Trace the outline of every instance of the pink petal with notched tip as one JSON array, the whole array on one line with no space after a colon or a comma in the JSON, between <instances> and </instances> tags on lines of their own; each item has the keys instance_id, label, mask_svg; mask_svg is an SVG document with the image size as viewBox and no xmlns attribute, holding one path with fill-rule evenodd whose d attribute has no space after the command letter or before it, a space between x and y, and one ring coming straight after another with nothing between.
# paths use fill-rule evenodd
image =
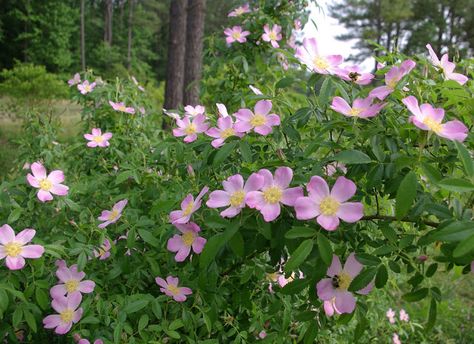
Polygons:
<instances>
[{"instance_id":1,"label":"pink petal with notched tip","mask_svg":"<svg viewBox=\"0 0 474 344\"><path fill-rule=\"evenodd\" d=\"M356 191L356 185L350 180L342 176L338 177L330 193L330 196L334 198L337 201L341 203L346 201L355 195Z\"/></svg>"},{"instance_id":2,"label":"pink petal with notched tip","mask_svg":"<svg viewBox=\"0 0 474 344\"><path fill-rule=\"evenodd\" d=\"M317 292L318 297L322 300L330 300L334 297L335 293L335 290L332 283L332 279L328 278L326 278L319 281L316 286Z\"/></svg>"},{"instance_id":3,"label":"pink petal with notched tip","mask_svg":"<svg viewBox=\"0 0 474 344\"><path fill-rule=\"evenodd\" d=\"M294 206L296 202L297 199L302 197L304 194L303 189L300 187L295 187L293 188L288 188L284 190L283 191L282 198L280 202L285 205L290 206Z\"/></svg>"},{"instance_id":4,"label":"pink petal with notched tip","mask_svg":"<svg viewBox=\"0 0 474 344\"><path fill-rule=\"evenodd\" d=\"M264 181L264 179L260 174L256 173L252 173L247 180L243 188L245 193L247 193L251 191L256 191L261 189L263 185Z\"/></svg>"},{"instance_id":5,"label":"pink petal with notched tip","mask_svg":"<svg viewBox=\"0 0 474 344\"><path fill-rule=\"evenodd\" d=\"M273 221L274 220L280 215L281 209L280 203L275 203L273 204L265 204L258 209L264 217L264 221L269 222Z\"/></svg>"},{"instance_id":6,"label":"pink petal with notched tip","mask_svg":"<svg viewBox=\"0 0 474 344\"><path fill-rule=\"evenodd\" d=\"M33 174L34 177L38 179L42 179L46 178L46 171L45 167L41 164L37 162L34 162L31 166L31 170Z\"/></svg>"},{"instance_id":7,"label":"pink petal with notched tip","mask_svg":"<svg viewBox=\"0 0 474 344\"><path fill-rule=\"evenodd\" d=\"M335 307L342 313L351 313L354 311L355 307L356 301L352 293L345 291L336 291Z\"/></svg>"},{"instance_id":8,"label":"pink petal with notched tip","mask_svg":"<svg viewBox=\"0 0 474 344\"><path fill-rule=\"evenodd\" d=\"M66 186L61 184L54 184L50 190L51 193L56 195L63 196L67 195L68 193L69 187Z\"/></svg>"},{"instance_id":9,"label":"pink petal with notched tip","mask_svg":"<svg viewBox=\"0 0 474 344\"><path fill-rule=\"evenodd\" d=\"M312 198L308 197L299 197L295 202L294 206L295 208L296 214L296 218L299 220L305 220L312 219L319 215L320 215L317 204L316 204Z\"/></svg>"},{"instance_id":10,"label":"pink petal with notched tip","mask_svg":"<svg viewBox=\"0 0 474 344\"><path fill-rule=\"evenodd\" d=\"M20 255L19 255L15 257L9 256L6 257L6 266L11 270L17 270L22 269L25 265L25 259Z\"/></svg>"},{"instance_id":11,"label":"pink petal with notched tip","mask_svg":"<svg viewBox=\"0 0 474 344\"><path fill-rule=\"evenodd\" d=\"M336 216L331 216L320 214L317 218L317 222L325 229L329 231L333 231L336 230L339 225L340 222L338 217Z\"/></svg>"},{"instance_id":12,"label":"pink petal with notched tip","mask_svg":"<svg viewBox=\"0 0 474 344\"><path fill-rule=\"evenodd\" d=\"M329 196L330 192L329 187L328 185L324 179L318 176L315 176L311 177L310 181L307 185L307 189L309 194L311 198L318 202L321 202L325 197Z\"/></svg>"},{"instance_id":13,"label":"pink petal with notched tip","mask_svg":"<svg viewBox=\"0 0 474 344\"><path fill-rule=\"evenodd\" d=\"M339 208L336 214L336 216L340 218L342 220L349 223L353 223L359 221L363 216L363 205L362 203L354 202L347 202L349 203L344 203L340 204Z\"/></svg>"},{"instance_id":14,"label":"pink petal with notched tip","mask_svg":"<svg viewBox=\"0 0 474 344\"><path fill-rule=\"evenodd\" d=\"M354 278L359 274L363 267L364 266L358 262L355 256L355 253L351 253L348 257L344 265L344 266L343 270L347 273L353 278Z\"/></svg>"},{"instance_id":15,"label":"pink petal with notched tip","mask_svg":"<svg viewBox=\"0 0 474 344\"><path fill-rule=\"evenodd\" d=\"M15 233L13 229L8 224L4 224L4 225L0 227L0 244L5 245L15 240Z\"/></svg>"},{"instance_id":16,"label":"pink petal with notched tip","mask_svg":"<svg viewBox=\"0 0 474 344\"><path fill-rule=\"evenodd\" d=\"M327 275L330 277L333 277L340 274L342 271L342 266L339 257L335 255L333 255L333 258L331 264L328 269L327 271Z\"/></svg>"},{"instance_id":17,"label":"pink petal with notched tip","mask_svg":"<svg viewBox=\"0 0 474 344\"><path fill-rule=\"evenodd\" d=\"M201 237L196 237L192 245L193 250L196 254L200 254L202 251L207 241L205 238Z\"/></svg>"},{"instance_id":18,"label":"pink petal with notched tip","mask_svg":"<svg viewBox=\"0 0 474 344\"><path fill-rule=\"evenodd\" d=\"M45 202L53 200L53 197L50 192L42 190L39 190L37 194L38 199L42 202Z\"/></svg>"},{"instance_id":19,"label":"pink petal with notched tip","mask_svg":"<svg viewBox=\"0 0 474 344\"><path fill-rule=\"evenodd\" d=\"M461 142L465 140L468 135L468 128L461 122L457 120L453 120L455 121L449 121L445 123L442 125L442 129L439 135L448 139L457 141Z\"/></svg>"},{"instance_id":20,"label":"pink petal with notched tip","mask_svg":"<svg viewBox=\"0 0 474 344\"><path fill-rule=\"evenodd\" d=\"M242 176L238 174L235 175L230 177L222 183L223 185L224 190L229 193L234 193L234 192L242 190L244 186L244 181Z\"/></svg>"}]
</instances>

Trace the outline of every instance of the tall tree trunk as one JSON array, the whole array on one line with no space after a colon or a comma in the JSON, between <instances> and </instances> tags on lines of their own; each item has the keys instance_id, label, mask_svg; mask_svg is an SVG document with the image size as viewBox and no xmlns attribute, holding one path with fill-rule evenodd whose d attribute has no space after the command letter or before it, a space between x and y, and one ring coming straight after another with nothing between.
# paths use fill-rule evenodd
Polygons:
<instances>
[{"instance_id":1,"label":"tall tree trunk","mask_svg":"<svg viewBox=\"0 0 474 344\"><path fill-rule=\"evenodd\" d=\"M112 32L113 12L113 0L105 0L105 12L104 33L104 42L108 44L108 45L112 45Z\"/></svg>"},{"instance_id":2,"label":"tall tree trunk","mask_svg":"<svg viewBox=\"0 0 474 344\"><path fill-rule=\"evenodd\" d=\"M187 18L186 41L185 73L184 82L184 103L187 104L195 105L199 103L199 92L200 88L199 84L201 79L202 69L202 51L203 45L204 21L206 0L189 0L188 5Z\"/></svg>"},{"instance_id":3,"label":"tall tree trunk","mask_svg":"<svg viewBox=\"0 0 474 344\"><path fill-rule=\"evenodd\" d=\"M172 0L170 5L169 26L169 34L166 79L165 98L164 107L167 109L176 109L183 101L184 77L184 61L186 49L186 26L187 8L188 0Z\"/></svg>"},{"instance_id":4,"label":"tall tree trunk","mask_svg":"<svg viewBox=\"0 0 474 344\"><path fill-rule=\"evenodd\" d=\"M81 66L83 71L85 71L86 67L85 52L85 21L84 23L85 17L85 0L81 0L80 24L80 39L81 59Z\"/></svg>"},{"instance_id":5,"label":"tall tree trunk","mask_svg":"<svg viewBox=\"0 0 474 344\"><path fill-rule=\"evenodd\" d=\"M133 12L134 0L130 0L129 3L129 8L128 29L128 36L127 57L127 67L130 72L131 69L131 55L132 43L133 23Z\"/></svg>"}]
</instances>

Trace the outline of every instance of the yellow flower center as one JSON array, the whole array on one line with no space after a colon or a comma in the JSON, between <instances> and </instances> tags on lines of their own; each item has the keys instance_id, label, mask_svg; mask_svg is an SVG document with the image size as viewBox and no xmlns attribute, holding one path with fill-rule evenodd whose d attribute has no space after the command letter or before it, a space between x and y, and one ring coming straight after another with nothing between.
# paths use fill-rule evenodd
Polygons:
<instances>
[{"instance_id":1,"label":"yellow flower center","mask_svg":"<svg viewBox=\"0 0 474 344\"><path fill-rule=\"evenodd\" d=\"M186 207L184 211L183 210L183 215L186 216L190 215L193 209L194 203L191 201Z\"/></svg>"},{"instance_id":2,"label":"yellow flower center","mask_svg":"<svg viewBox=\"0 0 474 344\"><path fill-rule=\"evenodd\" d=\"M195 125L191 123L192 124L190 124L185 128L185 132L187 135L191 135L195 133L196 133L196 129Z\"/></svg>"},{"instance_id":3,"label":"yellow flower center","mask_svg":"<svg viewBox=\"0 0 474 344\"><path fill-rule=\"evenodd\" d=\"M267 279L271 281L276 282L278 278L279 274L276 272L272 273L267 273Z\"/></svg>"},{"instance_id":4,"label":"yellow flower center","mask_svg":"<svg viewBox=\"0 0 474 344\"><path fill-rule=\"evenodd\" d=\"M189 231L184 233L183 232L182 239L183 243L187 246L192 246L193 242L194 242L195 238L194 232Z\"/></svg>"},{"instance_id":5,"label":"yellow flower center","mask_svg":"<svg viewBox=\"0 0 474 344\"><path fill-rule=\"evenodd\" d=\"M99 254L98 252L99 257L100 257L104 256L106 252L105 249L101 248L99 248Z\"/></svg>"},{"instance_id":6,"label":"yellow flower center","mask_svg":"<svg viewBox=\"0 0 474 344\"><path fill-rule=\"evenodd\" d=\"M113 209L109 216L108 215L108 220L110 221L114 220L118 217L119 213L117 210Z\"/></svg>"},{"instance_id":7,"label":"yellow flower center","mask_svg":"<svg viewBox=\"0 0 474 344\"><path fill-rule=\"evenodd\" d=\"M62 321L64 323L68 323L72 321L74 313L74 311L70 309L67 309L60 313L61 322Z\"/></svg>"},{"instance_id":8,"label":"yellow flower center","mask_svg":"<svg viewBox=\"0 0 474 344\"><path fill-rule=\"evenodd\" d=\"M398 81L395 79L393 79L387 82L387 86L392 89L395 89L396 85L397 87Z\"/></svg>"},{"instance_id":9,"label":"yellow flower center","mask_svg":"<svg viewBox=\"0 0 474 344\"><path fill-rule=\"evenodd\" d=\"M434 133L438 133L441 132L442 128L442 124L436 121L429 117L426 117L423 121L423 122L430 130L436 132Z\"/></svg>"},{"instance_id":10,"label":"yellow flower center","mask_svg":"<svg viewBox=\"0 0 474 344\"><path fill-rule=\"evenodd\" d=\"M361 109L357 108L351 108L350 112L348 113L352 116L357 116L361 113Z\"/></svg>"},{"instance_id":11,"label":"yellow flower center","mask_svg":"<svg viewBox=\"0 0 474 344\"><path fill-rule=\"evenodd\" d=\"M90 85L86 85L85 84L84 89L86 92L90 92L91 90L91 86Z\"/></svg>"},{"instance_id":12,"label":"yellow flower center","mask_svg":"<svg viewBox=\"0 0 474 344\"><path fill-rule=\"evenodd\" d=\"M125 112L126 110L126 109L125 105L119 105L118 108L119 111Z\"/></svg>"},{"instance_id":13,"label":"yellow flower center","mask_svg":"<svg viewBox=\"0 0 474 344\"><path fill-rule=\"evenodd\" d=\"M255 114L250 121L251 125L254 127L260 126L265 124L266 122L266 117L260 114Z\"/></svg>"},{"instance_id":14,"label":"yellow flower center","mask_svg":"<svg viewBox=\"0 0 474 344\"><path fill-rule=\"evenodd\" d=\"M313 62L314 64L317 68L325 70L326 69L330 66L328 62L325 58L320 57L316 57Z\"/></svg>"},{"instance_id":15,"label":"yellow flower center","mask_svg":"<svg viewBox=\"0 0 474 344\"><path fill-rule=\"evenodd\" d=\"M321 201L320 206L320 210L323 215L331 216L335 215L339 208L340 204L340 203L333 198L329 196L328 196Z\"/></svg>"},{"instance_id":16,"label":"yellow flower center","mask_svg":"<svg viewBox=\"0 0 474 344\"><path fill-rule=\"evenodd\" d=\"M7 256L14 257L18 256L22 251L22 245L19 244L14 242L10 242L12 243L9 243L4 246L5 250Z\"/></svg>"},{"instance_id":17,"label":"yellow flower center","mask_svg":"<svg viewBox=\"0 0 474 344\"><path fill-rule=\"evenodd\" d=\"M282 196L282 191L279 187L273 186L272 186L263 191L263 194L265 202L268 203L272 204L277 203L281 200Z\"/></svg>"},{"instance_id":18,"label":"yellow flower center","mask_svg":"<svg viewBox=\"0 0 474 344\"><path fill-rule=\"evenodd\" d=\"M351 276L347 273L343 271L340 275L335 275L332 279L332 284L334 288L345 291L347 290L352 281L352 280Z\"/></svg>"},{"instance_id":19,"label":"yellow flower center","mask_svg":"<svg viewBox=\"0 0 474 344\"><path fill-rule=\"evenodd\" d=\"M237 207L241 205L244 200L245 196L245 192L242 190L240 190L233 193L230 198L230 205L233 207Z\"/></svg>"},{"instance_id":20,"label":"yellow flower center","mask_svg":"<svg viewBox=\"0 0 474 344\"><path fill-rule=\"evenodd\" d=\"M271 31L268 35L271 41L272 40L276 40L277 38L277 37L276 33L272 31L272 33Z\"/></svg>"},{"instance_id":21,"label":"yellow flower center","mask_svg":"<svg viewBox=\"0 0 474 344\"><path fill-rule=\"evenodd\" d=\"M232 35L233 38L237 40L238 39L241 37L241 33L239 32L233 32Z\"/></svg>"},{"instance_id":22,"label":"yellow flower center","mask_svg":"<svg viewBox=\"0 0 474 344\"><path fill-rule=\"evenodd\" d=\"M171 285L169 284L167 288L173 295L178 295L180 292L178 287L173 285Z\"/></svg>"},{"instance_id":23,"label":"yellow flower center","mask_svg":"<svg viewBox=\"0 0 474 344\"><path fill-rule=\"evenodd\" d=\"M222 131L221 131L220 135L222 139L225 139L231 136L235 135L235 133L234 129L230 128L226 129Z\"/></svg>"},{"instance_id":24,"label":"yellow flower center","mask_svg":"<svg viewBox=\"0 0 474 344\"><path fill-rule=\"evenodd\" d=\"M70 280L66 282L65 281L65 286L68 293L71 293L76 291L79 285L79 281L77 280Z\"/></svg>"},{"instance_id":25,"label":"yellow flower center","mask_svg":"<svg viewBox=\"0 0 474 344\"><path fill-rule=\"evenodd\" d=\"M40 189L45 191L49 191L52 187L52 182L50 181L46 178L45 178L39 181L39 183Z\"/></svg>"},{"instance_id":26,"label":"yellow flower center","mask_svg":"<svg viewBox=\"0 0 474 344\"><path fill-rule=\"evenodd\" d=\"M235 9L235 14L238 15L242 15L244 13L244 9L241 7L239 7Z\"/></svg>"},{"instance_id":27,"label":"yellow flower center","mask_svg":"<svg viewBox=\"0 0 474 344\"><path fill-rule=\"evenodd\" d=\"M104 140L102 136L96 136L93 138L93 142L94 141L98 143L100 143L104 141Z\"/></svg>"}]
</instances>

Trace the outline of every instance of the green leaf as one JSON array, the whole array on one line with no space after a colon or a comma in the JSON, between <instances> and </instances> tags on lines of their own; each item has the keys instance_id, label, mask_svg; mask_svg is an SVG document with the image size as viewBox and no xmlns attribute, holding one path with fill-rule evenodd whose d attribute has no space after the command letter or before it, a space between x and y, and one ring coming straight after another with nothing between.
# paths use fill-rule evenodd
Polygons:
<instances>
[{"instance_id":1,"label":"green leaf","mask_svg":"<svg viewBox=\"0 0 474 344\"><path fill-rule=\"evenodd\" d=\"M21 208L17 208L12 211L8 217L8 218L7 222L11 224L17 221L21 215L22 214L22 210Z\"/></svg>"},{"instance_id":2,"label":"green leaf","mask_svg":"<svg viewBox=\"0 0 474 344\"><path fill-rule=\"evenodd\" d=\"M148 299L142 299L135 301L128 304L124 307L123 311L128 314L131 314L136 312L142 309L148 305L149 301Z\"/></svg>"},{"instance_id":3,"label":"green leaf","mask_svg":"<svg viewBox=\"0 0 474 344\"><path fill-rule=\"evenodd\" d=\"M75 212L79 212L81 211L81 207L78 204L71 200L67 198L65 198L64 201L69 208L73 211Z\"/></svg>"},{"instance_id":4,"label":"green leaf","mask_svg":"<svg viewBox=\"0 0 474 344\"><path fill-rule=\"evenodd\" d=\"M142 228L139 228L138 231L139 234L142 239L147 243L155 247L160 247L161 245L160 241L149 231Z\"/></svg>"},{"instance_id":5,"label":"green leaf","mask_svg":"<svg viewBox=\"0 0 474 344\"><path fill-rule=\"evenodd\" d=\"M214 167L218 167L231 153L236 147L236 146L238 142L234 141L235 142L230 142L226 144L220 148L219 149L215 155L212 163Z\"/></svg>"},{"instance_id":6,"label":"green leaf","mask_svg":"<svg viewBox=\"0 0 474 344\"><path fill-rule=\"evenodd\" d=\"M453 252L453 256L454 258L458 258L467 254L473 251L474 251L474 234L470 235L467 239L460 242L456 247Z\"/></svg>"},{"instance_id":7,"label":"green leaf","mask_svg":"<svg viewBox=\"0 0 474 344\"><path fill-rule=\"evenodd\" d=\"M87 256L85 252L81 252L79 255L77 263L79 272L80 271L84 271L83 270L87 262Z\"/></svg>"},{"instance_id":8,"label":"green leaf","mask_svg":"<svg viewBox=\"0 0 474 344\"><path fill-rule=\"evenodd\" d=\"M366 253L356 253L356 258L361 264L366 265L379 265L381 262L380 258L377 257Z\"/></svg>"},{"instance_id":9,"label":"green leaf","mask_svg":"<svg viewBox=\"0 0 474 344\"><path fill-rule=\"evenodd\" d=\"M31 330L35 333L37 332L37 327L36 320L33 315L32 313L25 309L23 312L24 313L24 317L27 323Z\"/></svg>"},{"instance_id":10,"label":"green leaf","mask_svg":"<svg viewBox=\"0 0 474 344\"><path fill-rule=\"evenodd\" d=\"M330 242L326 237L326 236L321 233L319 233L317 237L317 242L320 256L326 265L330 265L332 261L333 256L333 252L332 247Z\"/></svg>"},{"instance_id":11,"label":"green leaf","mask_svg":"<svg viewBox=\"0 0 474 344\"><path fill-rule=\"evenodd\" d=\"M347 151L342 151L338 153L329 159L329 160L333 160L347 164L367 164L372 162L371 158L369 156L362 152L357 150L345 150Z\"/></svg>"},{"instance_id":12,"label":"green leaf","mask_svg":"<svg viewBox=\"0 0 474 344\"><path fill-rule=\"evenodd\" d=\"M315 236L317 233L314 228L299 226L291 228L285 235L285 238L289 239L302 238L306 238Z\"/></svg>"},{"instance_id":13,"label":"green leaf","mask_svg":"<svg viewBox=\"0 0 474 344\"><path fill-rule=\"evenodd\" d=\"M175 319L170 325L168 329L171 330L175 330L180 328L184 326L184 324L182 320L180 319Z\"/></svg>"},{"instance_id":14,"label":"green leaf","mask_svg":"<svg viewBox=\"0 0 474 344\"><path fill-rule=\"evenodd\" d=\"M422 288L415 291L411 292L410 292L402 296L403 299L408 302L415 302L421 300L427 296L428 294L428 288Z\"/></svg>"},{"instance_id":15,"label":"green leaf","mask_svg":"<svg viewBox=\"0 0 474 344\"><path fill-rule=\"evenodd\" d=\"M472 235L474 228L474 222L470 221L457 221L449 224L441 228L434 230L430 232L425 236L421 238L418 242L419 245L425 245L438 240L440 241L453 242L461 241L466 239Z\"/></svg>"},{"instance_id":16,"label":"green leaf","mask_svg":"<svg viewBox=\"0 0 474 344\"><path fill-rule=\"evenodd\" d=\"M240 232L236 232L234 236L229 240L229 245L233 252L238 256L243 257L245 253L244 244L244 240Z\"/></svg>"},{"instance_id":17,"label":"green leaf","mask_svg":"<svg viewBox=\"0 0 474 344\"><path fill-rule=\"evenodd\" d=\"M468 176L473 177L474 175L474 161L471 157L468 150L466 148L463 144L457 141L454 141L459 154L459 156L463 164L465 171Z\"/></svg>"},{"instance_id":18,"label":"green leaf","mask_svg":"<svg viewBox=\"0 0 474 344\"><path fill-rule=\"evenodd\" d=\"M294 279L293 281L285 285L283 288L279 289L279 292L286 295L292 295L300 292L306 288L309 284L310 281L306 279Z\"/></svg>"},{"instance_id":19,"label":"green leaf","mask_svg":"<svg viewBox=\"0 0 474 344\"><path fill-rule=\"evenodd\" d=\"M233 237L239 228L239 222L235 222L230 224L224 232L214 236L209 239L204 247L204 249L200 255L200 268L204 269L213 261L217 254L220 249Z\"/></svg>"},{"instance_id":20,"label":"green leaf","mask_svg":"<svg viewBox=\"0 0 474 344\"><path fill-rule=\"evenodd\" d=\"M38 288L36 288L35 291L35 296L37 303L40 307L41 309L46 310L49 306L49 300L48 296L42 289Z\"/></svg>"},{"instance_id":21,"label":"green leaf","mask_svg":"<svg viewBox=\"0 0 474 344\"><path fill-rule=\"evenodd\" d=\"M115 184L118 185L122 183L126 180L127 180L131 177L133 177L134 172L130 170L126 171L124 171L118 174L116 180L115 179Z\"/></svg>"},{"instance_id":22,"label":"green leaf","mask_svg":"<svg viewBox=\"0 0 474 344\"><path fill-rule=\"evenodd\" d=\"M243 160L246 162L252 162L252 154L250 146L247 142L242 140L239 145L240 145L240 151L242 155Z\"/></svg>"},{"instance_id":23,"label":"green leaf","mask_svg":"<svg viewBox=\"0 0 474 344\"><path fill-rule=\"evenodd\" d=\"M275 89L285 88L289 86L294 82L294 78L292 77L284 77L277 82L275 86Z\"/></svg>"},{"instance_id":24,"label":"green leaf","mask_svg":"<svg viewBox=\"0 0 474 344\"><path fill-rule=\"evenodd\" d=\"M330 78L331 77L325 77L320 90L319 95L319 99L320 105L325 105L328 103L329 97L332 92L332 82Z\"/></svg>"},{"instance_id":25,"label":"green leaf","mask_svg":"<svg viewBox=\"0 0 474 344\"><path fill-rule=\"evenodd\" d=\"M308 328L306 330L304 337L304 344L310 344L314 343L314 341L317 335L318 331L317 323L315 321L311 321L309 324Z\"/></svg>"},{"instance_id":26,"label":"green leaf","mask_svg":"<svg viewBox=\"0 0 474 344\"><path fill-rule=\"evenodd\" d=\"M7 310L9 303L9 298L5 290L1 289L0 290L0 313L1 313Z\"/></svg>"},{"instance_id":27,"label":"green leaf","mask_svg":"<svg viewBox=\"0 0 474 344\"><path fill-rule=\"evenodd\" d=\"M378 270L374 267L369 267L365 269L358 275L353 279L348 289L350 291L356 292L366 287L374 278L377 271Z\"/></svg>"},{"instance_id":28,"label":"green leaf","mask_svg":"<svg viewBox=\"0 0 474 344\"><path fill-rule=\"evenodd\" d=\"M147 327L149 322L149 316L147 314L143 314L140 318L139 322L138 323L138 330L141 331Z\"/></svg>"},{"instance_id":29,"label":"green leaf","mask_svg":"<svg viewBox=\"0 0 474 344\"><path fill-rule=\"evenodd\" d=\"M437 185L444 189L449 191L462 193L465 192L470 192L474 191L474 184L473 184L467 180L458 178L446 178L440 181L439 181Z\"/></svg>"},{"instance_id":30,"label":"green leaf","mask_svg":"<svg viewBox=\"0 0 474 344\"><path fill-rule=\"evenodd\" d=\"M290 272L296 270L297 267L302 264L309 255L311 252L313 248L313 240L311 239L307 239L301 243L295 251L293 251L284 268L285 272Z\"/></svg>"},{"instance_id":31,"label":"green leaf","mask_svg":"<svg viewBox=\"0 0 474 344\"><path fill-rule=\"evenodd\" d=\"M384 287L388 279L388 272L386 267L384 266L386 265L380 265L377 272L375 279L375 286L380 289Z\"/></svg>"},{"instance_id":32,"label":"green leaf","mask_svg":"<svg viewBox=\"0 0 474 344\"><path fill-rule=\"evenodd\" d=\"M21 322L23 318L23 312L22 308L18 307L16 307L13 313L12 319L12 323L14 327L18 327Z\"/></svg>"},{"instance_id":33,"label":"green leaf","mask_svg":"<svg viewBox=\"0 0 474 344\"><path fill-rule=\"evenodd\" d=\"M437 315L437 303L435 299L436 298L431 298L430 306L429 311L427 323L425 327L426 331L428 331L432 329L436 321Z\"/></svg>"},{"instance_id":34,"label":"green leaf","mask_svg":"<svg viewBox=\"0 0 474 344\"><path fill-rule=\"evenodd\" d=\"M411 171L405 176L400 185L396 195L396 199L395 212L396 218L400 220L407 214L411 207L416 197L417 179L415 173Z\"/></svg>"},{"instance_id":35,"label":"green leaf","mask_svg":"<svg viewBox=\"0 0 474 344\"><path fill-rule=\"evenodd\" d=\"M421 167L423 172L430 181L435 183L439 182L442 178L442 176L440 172L439 173L439 169L431 165L426 163L422 163Z\"/></svg>"}]
</instances>

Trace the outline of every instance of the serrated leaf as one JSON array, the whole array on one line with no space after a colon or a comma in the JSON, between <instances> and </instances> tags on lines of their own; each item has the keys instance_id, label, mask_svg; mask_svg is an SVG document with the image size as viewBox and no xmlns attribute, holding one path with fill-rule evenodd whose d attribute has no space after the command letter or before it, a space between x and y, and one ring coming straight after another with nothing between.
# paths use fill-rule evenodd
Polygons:
<instances>
[{"instance_id":1,"label":"serrated leaf","mask_svg":"<svg viewBox=\"0 0 474 344\"><path fill-rule=\"evenodd\" d=\"M456 247L453 252L453 256L454 258L458 258L463 256L473 251L474 251L474 234L473 234L466 239L460 242Z\"/></svg>"},{"instance_id":2,"label":"serrated leaf","mask_svg":"<svg viewBox=\"0 0 474 344\"><path fill-rule=\"evenodd\" d=\"M411 207L416 197L417 179L415 173L411 171L405 176L400 185L396 195L396 203L395 212L396 218L400 220L407 214Z\"/></svg>"},{"instance_id":3,"label":"serrated leaf","mask_svg":"<svg viewBox=\"0 0 474 344\"><path fill-rule=\"evenodd\" d=\"M459 154L459 156L463 164L465 171L468 176L473 177L474 175L474 161L469 153L469 152L463 144L457 141L454 141Z\"/></svg>"},{"instance_id":4,"label":"serrated leaf","mask_svg":"<svg viewBox=\"0 0 474 344\"><path fill-rule=\"evenodd\" d=\"M215 235L209 239L204 247L204 249L200 255L200 260L199 264L201 269L205 269L214 259L217 254L222 247L232 238L239 228L239 224L240 223L236 222L229 225L226 230L222 233Z\"/></svg>"},{"instance_id":5,"label":"serrated leaf","mask_svg":"<svg viewBox=\"0 0 474 344\"><path fill-rule=\"evenodd\" d=\"M320 256L326 265L330 265L332 261L333 256L333 252L332 247L330 242L326 237L326 236L320 233L318 233L317 240L318 247Z\"/></svg>"},{"instance_id":6,"label":"serrated leaf","mask_svg":"<svg viewBox=\"0 0 474 344\"><path fill-rule=\"evenodd\" d=\"M155 247L160 247L160 241L149 231L145 229L141 228L139 228L138 231L138 233L143 240L147 243Z\"/></svg>"},{"instance_id":7,"label":"serrated leaf","mask_svg":"<svg viewBox=\"0 0 474 344\"><path fill-rule=\"evenodd\" d=\"M20 217L22 213L22 209L21 208L17 208L13 210L8 217L8 218L7 222L11 224L17 221Z\"/></svg>"},{"instance_id":8,"label":"serrated leaf","mask_svg":"<svg viewBox=\"0 0 474 344\"><path fill-rule=\"evenodd\" d=\"M422 288L415 291L407 293L401 297L406 301L411 302L415 302L421 300L427 296L428 294L428 288Z\"/></svg>"},{"instance_id":9,"label":"serrated leaf","mask_svg":"<svg viewBox=\"0 0 474 344\"><path fill-rule=\"evenodd\" d=\"M140 300L134 301L126 305L123 310L125 313L130 314L134 313L142 309L148 305L149 301L148 299L142 299Z\"/></svg>"},{"instance_id":10,"label":"serrated leaf","mask_svg":"<svg viewBox=\"0 0 474 344\"><path fill-rule=\"evenodd\" d=\"M241 141L239 145L241 154L244 161L247 162L252 162L252 154L250 146L246 141Z\"/></svg>"},{"instance_id":11,"label":"serrated leaf","mask_svg":"<svg viewBox=\"0 0 474 344\"><path fill-rule=\"evenodd\" d=\"M345 150L347 151L342 151L338 153L329 159L329 160L333 160L344 163L345 164L367 164L372 162L371 158L369 156L362 152L357 150Z\"/></svg>"},{"instance_id":12,"label":"serrated leaf","mask_svg":"<svg viewBox=\"0 0 474 344\"><path fill-rule=\"evenodd\" d=\"M467 180L458 178L445 178L438 182L437 185L446 190L459 193L470 192L474 191L474 184Z\"/></svg>"},{"instance_id":13,"label":"serrated leaf","mask_svg":"<svg viewBox=\"0 0 474 344\"><path fill-rule=\"evenodd\" d=\"M285 272L290 272L296 270L297 267L302 264L309 255L311 252L313 248L313 240L311 239L307 239L301 243L295 251L293 251L284 268Z\"/></svg>"},{"instance_id":14,"label":"serrated leaf","mask_svg":"<svg viewBox=\"0 0 474 344\"><path fill-rule=\"evenodd\" d=\"M25 309L23 312L24 316L25 319L27 323L31 330L35 333L37 332L37 327L36 320L33 315L32 313Z\"/></svg>"},{"instance_id":15,"label":"serrated leaf","mask_svg":"<svg viewBox=\"0 0 474 344\"><path fill-rule=\"evenodd\" d=\"M289 239L313 237L313 236L318 233L313 228L307 227L303 227L299 226L301 227L294 227L289 230L285 235L285 238Z\"/></svg>"},{"instance_id":16,"label":"serrated leaf","mask_svg":"<svg viewBox=\"0 0 474 344\"><path fill-rule=\"evenodd\" d=\"M215 167L219 166L235 149L238 142L234 141L235 142L231 142L227 143L218 150L214 157L212 164Z\"/></svg>"},{"instance_id":17,"label":"serrated leaf","mask_svg":"<svg viewBox=\"0 0 474 344\"><path fill-rule=\"evenodd\" d=\"M356 292L366 287L374 278L377 271L378 270L374 267L370 267L365 269L358 275L353 279L348 289L350 291Z\"/></svg>"}]
</instances>

